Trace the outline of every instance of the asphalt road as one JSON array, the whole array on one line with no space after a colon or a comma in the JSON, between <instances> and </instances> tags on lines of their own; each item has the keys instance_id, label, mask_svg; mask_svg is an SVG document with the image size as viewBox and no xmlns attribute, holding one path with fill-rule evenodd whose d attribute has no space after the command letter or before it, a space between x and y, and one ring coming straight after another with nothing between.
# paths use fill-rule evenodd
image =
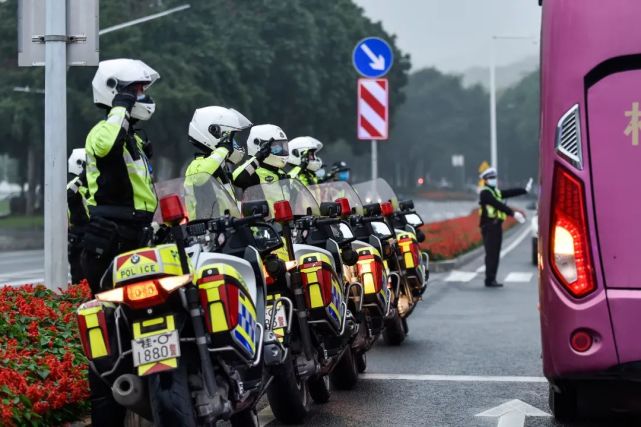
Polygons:
<instances>
[{"instance_id":1,"label":"asphalt road","mask_svg":"<svg viewBox=\"0 0 641 427\"><path fill-rule=\"evenodd\" d=\"M531 265L530 236L526 227L520 227L503 245L509 251L501 261L499 278L506 286L497 290L483 287L482 259L474 260L458 271L433 275L423 301L410 318L410 336L398 347L386 346L381 340L369 354L367 370L354 390L347 392L334 391L330 401L323 405L314 405L305 426L498 426L499 418L476 416L487 410L517 399L545 412L525 420L525 426L562 426L550 417L547 399L548 384L542 376L538 310L537 270ZM586 426L641 425L627 420L598 419L599 414L595 412L596 421L575 423L571 426ZM281 425L271 417L269 407L261 411L262 420L273 426ZM504 420L507 426L524 425Z\"/></svg>"}]
</instances>

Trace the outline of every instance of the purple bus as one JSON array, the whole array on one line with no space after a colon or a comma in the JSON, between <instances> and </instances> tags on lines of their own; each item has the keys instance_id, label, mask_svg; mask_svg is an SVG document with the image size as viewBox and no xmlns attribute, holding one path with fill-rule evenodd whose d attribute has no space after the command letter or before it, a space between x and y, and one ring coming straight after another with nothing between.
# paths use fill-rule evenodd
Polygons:
<instances>
[{"instance_id":1,"label":"purple bus","mask_svg":"<svg viewBox=\"0 0 641 427\"><path fill-rule=\"evenodd\" d=\"M544 374L550 382L550 407L555 417L568 420L575 417L586 390L597 391L602 397L611 396L641 379L641 10L641 0L539 0L543 7L541 61L541 108L539 233L540 311ZM634 399L620 399L621 406Z\"/></svg>"}]
</instances>

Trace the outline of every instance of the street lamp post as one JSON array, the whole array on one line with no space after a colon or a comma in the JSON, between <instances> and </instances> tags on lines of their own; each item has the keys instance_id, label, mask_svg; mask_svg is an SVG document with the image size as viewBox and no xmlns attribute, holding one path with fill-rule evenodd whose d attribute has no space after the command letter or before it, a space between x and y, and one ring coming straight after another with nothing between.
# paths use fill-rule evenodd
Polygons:
<instances>
[{"instance_id":1,"label":"street lamp post","mask_svg":"<svg viewBox=\"0 0 641 427\"><path fill-rule=\"evenodd\" d=\"M497 40L531 40L538 41L537 37L527 36L498 36L494 35L491 40L490 53L490 122L491 144L491 162L492 166L498 169L497 116L497 105L496 82L496 53L494 43Z\"/></svg>"}]
</instances>

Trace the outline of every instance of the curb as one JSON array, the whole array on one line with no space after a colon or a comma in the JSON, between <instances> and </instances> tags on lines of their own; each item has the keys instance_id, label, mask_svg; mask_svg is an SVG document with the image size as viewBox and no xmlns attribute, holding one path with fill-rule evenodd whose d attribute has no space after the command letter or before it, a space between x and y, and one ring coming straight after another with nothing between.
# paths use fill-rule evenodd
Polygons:
<instances>
[{"instance_id":1,"label":"curb","mask_svg":"<svg viewBox=\"0 0 641 427\"><path fill-rule=\"evenodd\" d=\"M482 246L477 247L470 251L458 256L459 257L449 260L430 262L430 272L440 273L452 271L476 258L481 256L484 252L484 247ZM510 237L518 230L523 229L521 224L511 228L504 233L504 238Z\"/></svg>"}]
</instances>

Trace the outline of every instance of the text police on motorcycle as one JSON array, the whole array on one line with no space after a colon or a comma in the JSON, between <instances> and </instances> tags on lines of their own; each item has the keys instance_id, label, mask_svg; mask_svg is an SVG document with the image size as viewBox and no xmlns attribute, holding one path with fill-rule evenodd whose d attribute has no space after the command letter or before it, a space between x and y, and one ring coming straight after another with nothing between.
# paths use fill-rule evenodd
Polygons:
<instances>
[{"instance_id":1,"label":"text police on motorcycle","mask_svg":"<svg viewBox=\"0 0 641 427\"><path fill-rule=\"evenodd\" d=\"M496 281L496 277L499 263L502 240L502 222L509 216L513 216L519 223L525 223L525 217L521 212L515 211L509 207L504 203L504 199L525 194L530 190L532 184L530 179L530 181L525 189L521 188L511 189L500 191L497 186L497 172L495 168L491 167L483 172L480 176L484 183L484 187L480 190L480 224L483 241L486 254L485 259L486 275L485 282L485 286L490 287L501 287L502 285Z\"/></svg>"}]
</instances>

